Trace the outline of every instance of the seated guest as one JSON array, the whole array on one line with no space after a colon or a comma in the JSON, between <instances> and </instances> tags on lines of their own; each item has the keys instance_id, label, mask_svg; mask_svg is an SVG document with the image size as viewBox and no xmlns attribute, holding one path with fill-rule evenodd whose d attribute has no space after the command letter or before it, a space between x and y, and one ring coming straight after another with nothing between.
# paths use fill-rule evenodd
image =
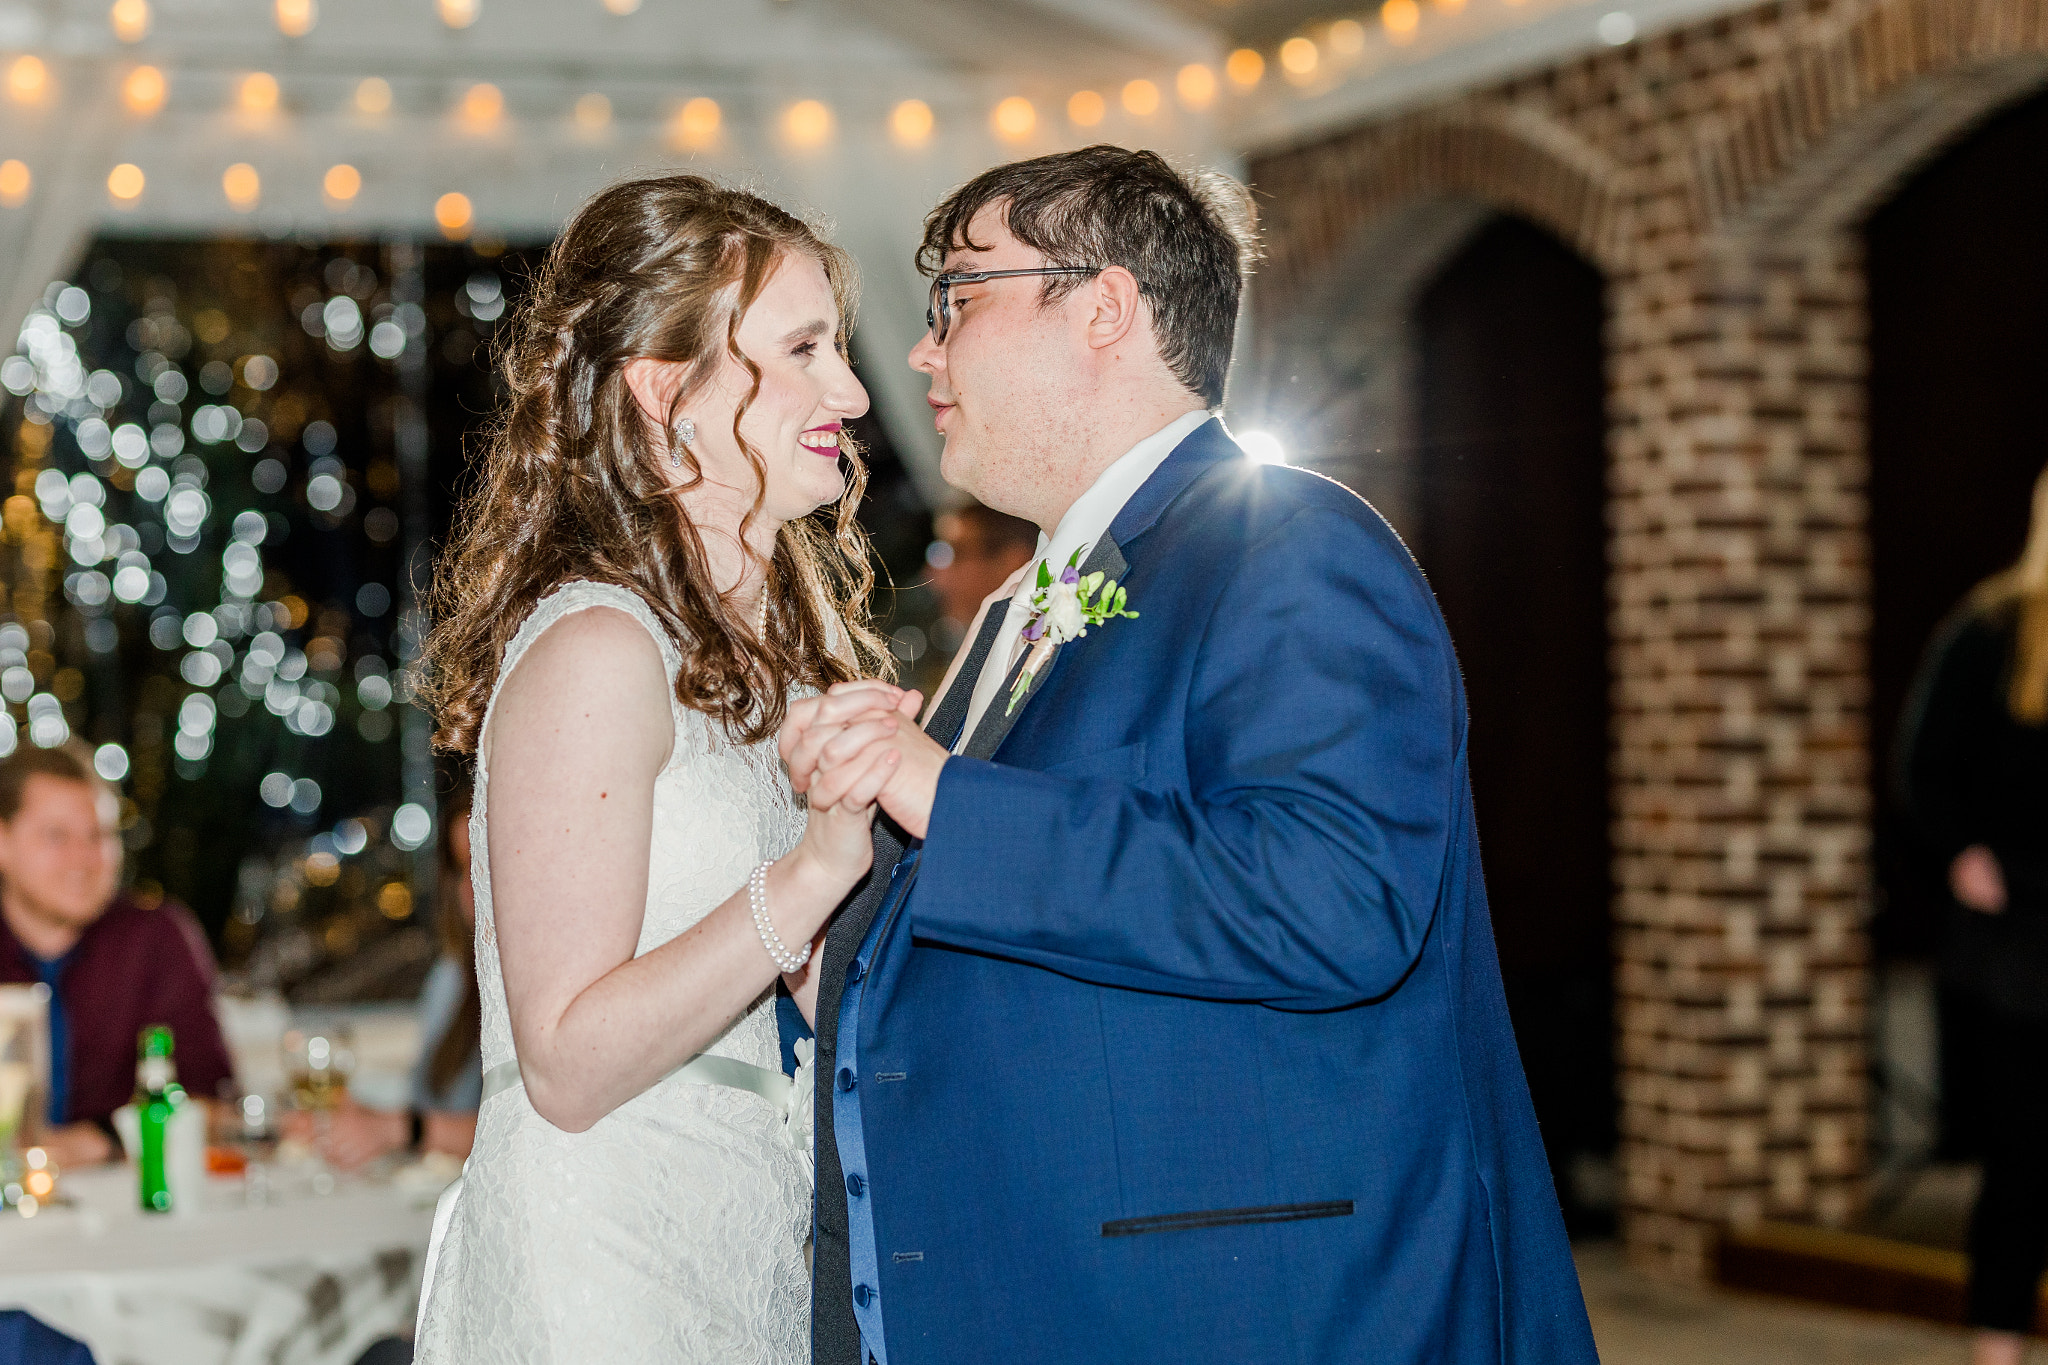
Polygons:
<instances>
[{"instance_id":1,"label":"seated guest","mask_svg":"<svg viewBox=\"0 0 2048 1365\"><path fill-rule=\"evenodd\" d=\"M475 972L474 901L469 869L469 796L466 788L444 805L441 818L439 919L443 951L424 984L419 1000L422 1048L414 1069L408 1110L374 1110L345 1096L322 1130L307 1113L293 1113L285 1119L285 1134L316 1146L328 1163L347 1171L394 1152L443 1153L465 1159L473 1145L481 1097L480 1004Z\"/></svg>"},{"instance_id":2,"label":"seated guest","mask_svg":"<svg viewBox=\"0 0 2048 1365\"><path fill-rule=\"evenodd\" d=\"M933 632L934 646L905 678L904 683L932 695L946 675L954 651L963 643L962 635L987 598L1036 555L1040 534L1038 528L1029 522L972 502L958 509L938 514L933 521L936 539L927 552L928 582L940 605Z\"/></svg>"},{"instance_id":3,"label":"seated guest","mask_svg":"<svg viewBox=\"0 0 2048 1365\"><path fill-rule=\"evenodd\" d=\"M52 749L24 747L0 762L0 983L45 983L51 988L49 1130L41 1141L61 1167L114 1160L122 1154L110 1118L134 1093L137 1038L143 1027L160 1023L172 1028L178 1077L187 1092L204 1100L232 1075L232 1065L210 1001L215 965L204 935L187 909L169 901L147 909L118 890L122 869L118 795L95 773L89 752L75 743Z\"/></svg>"}]
</instances>

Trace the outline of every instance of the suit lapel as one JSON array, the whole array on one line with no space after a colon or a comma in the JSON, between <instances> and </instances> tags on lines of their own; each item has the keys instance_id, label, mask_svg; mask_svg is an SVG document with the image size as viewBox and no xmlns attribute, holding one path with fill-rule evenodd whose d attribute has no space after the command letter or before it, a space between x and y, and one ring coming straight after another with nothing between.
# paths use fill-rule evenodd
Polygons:
<instances>
[{"instance_id":1,"label":"suit lapel","mask_svg":"<svg viewBox=\"0 0 2048 1365\"><path fill-rule=\"evenodd\" d=\"M963 751L963 756L981 759L991 759L1031 699L1042 689L1058 662L1063 646L1055 649L1046 663L1033 677L1030 688L1014 708L1007 704L1024 661L1022 657L1013 665ZM1121 581L1127 572L1128 565L1115 539L1106 533L1097 542L1080 570L1083 577L1099 571L1108 579Z\"/></svg>"}]
</instances>

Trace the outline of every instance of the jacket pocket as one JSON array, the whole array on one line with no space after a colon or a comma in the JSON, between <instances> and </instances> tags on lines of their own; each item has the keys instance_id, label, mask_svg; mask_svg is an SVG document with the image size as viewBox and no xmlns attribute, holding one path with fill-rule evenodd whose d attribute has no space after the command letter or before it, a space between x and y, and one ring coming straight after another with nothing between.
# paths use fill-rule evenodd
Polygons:
<instances>
[{"instance_id":1,"label":"jacket pocket","mask_svg":"<svg viewBox=\"0 0 2048 1365\"><path fill-rule=\"evenodd\" d=\"M1101 1225L1101 1236L1118 1237L1163 1232L1353 1216L1354 1201L1342 1200L1177 1213L1107 1221Z\"/></svg>"}]
</instances>

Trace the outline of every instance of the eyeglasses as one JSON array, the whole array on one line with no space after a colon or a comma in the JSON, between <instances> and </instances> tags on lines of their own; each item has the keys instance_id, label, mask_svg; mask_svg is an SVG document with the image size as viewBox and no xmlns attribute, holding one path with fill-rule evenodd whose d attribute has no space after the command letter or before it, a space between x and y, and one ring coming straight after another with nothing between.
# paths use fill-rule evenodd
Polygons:
<instances>
[{"instance_id":1,"label":"eyeglasses","mask_svg":"<svg viewBox=\"0 0 2048 1365\"><path fill-rule=\"evenodd\" d=\"M943 344L950 328L950 289L957 285L978 283L999 278L1099 273L1104 267L1041 267L941 274L933 279L930 290L927 318L928 331L934 344Z\"/></svg>"}]
</instances>

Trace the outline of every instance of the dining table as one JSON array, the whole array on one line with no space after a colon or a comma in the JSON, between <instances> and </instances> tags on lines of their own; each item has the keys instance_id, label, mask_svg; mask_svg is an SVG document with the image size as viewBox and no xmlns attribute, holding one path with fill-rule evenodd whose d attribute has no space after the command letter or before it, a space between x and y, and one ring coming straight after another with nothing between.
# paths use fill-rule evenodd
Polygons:
<instances>
[{"instance_id":1,"label":"dining table","mask_svg":"<svg viewBox=\"0 0 2048 1365\"><path fill-rule=\"evenodd\" d=\"M18 1308L88 1345L99 1365L348 1365L379 1337L410 1334L436 1197L449 1175L414 1167L367 1176L338 1176L310 1158L293 1163L255 1163L239 1176L207 1178L202 1196L170 1214L141 1211L135 1168L124 1164L61 1173L54 1198L24 1217L18 1208L0 1209L0 1308Z\"/></svg>"}]
</instances>

